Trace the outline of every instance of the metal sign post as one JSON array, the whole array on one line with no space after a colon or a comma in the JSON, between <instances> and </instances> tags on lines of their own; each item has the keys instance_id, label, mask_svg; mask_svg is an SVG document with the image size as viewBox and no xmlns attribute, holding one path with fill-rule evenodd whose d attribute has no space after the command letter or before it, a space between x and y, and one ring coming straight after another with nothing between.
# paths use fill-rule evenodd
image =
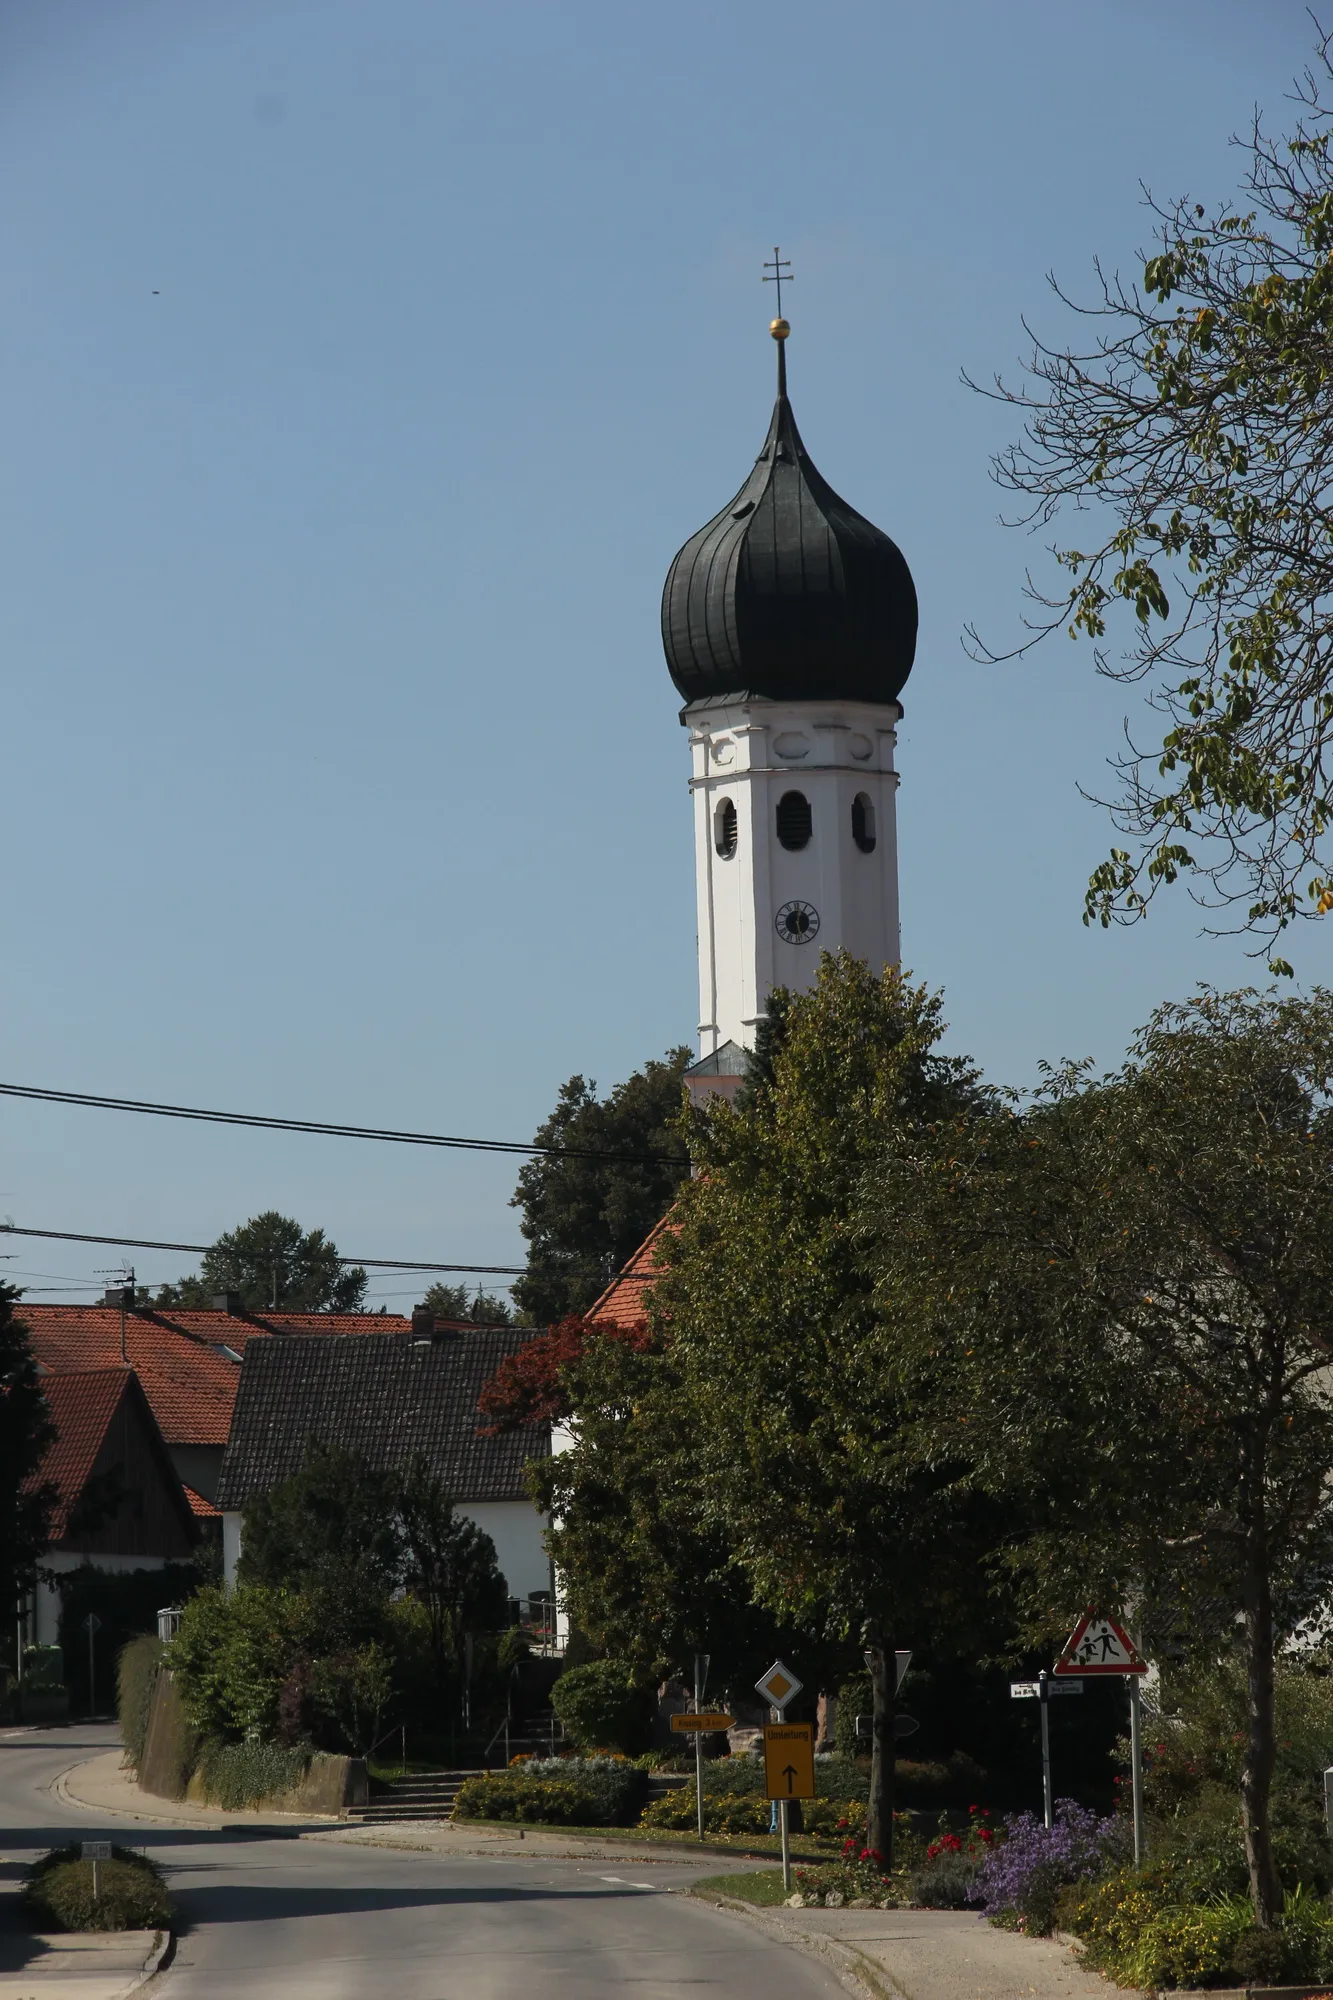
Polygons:
<instances>
[{"instance_id":1,"label":"metal sign post","mask_svg":"<svg viewBox=\"0 0 1333 2000\"><path fill-rule=\"evenodd\" d=\"M1044 1825L1049 1830L1053 1825L1053 1794L1050 1755L1049 1716L1049 1674L1043 1668L1038 1679L1038 1698L1040 1703Z\"/></svg>"},{"instance_id":2,"label":"metal sign post","mask_svg":"<svg viewBox=\"0 0 1333 2000\"><path fill-rule=\"evenodd\" d=\"M1142 1867L1144 1859L1143 1787L1142 1776L1140 1685L1139 1676L1126 1676L1129 1690L1132 1778L1133 1854L1135 1867Z\"/></svg>"},{"instance_id":3,"label":"metal sign post","mask_svg":"<svg viewBox=\"0 0 1333 2000\"><path fill-rule=\"evenodd\" d=\"M100 1861L112 1859L112 1845L110 1841L86 1840L82 1842L82 1857L91 1861L92 1867L92 1889L94 1906L100 1899Z\"/></svg>"},{"instance_id":4,"label":"metal sign post","mask_svg":"<svg viewBox=\"0 0 1333 2000\"><path fill-rule=\"evenodd\" d=\"M704 1837L703 1773L702 1733L695 1731L697 1832L701 1845ZM697 1716L701 1712L703 1695L711 1656L695 1652L694 1659L694 1711Z\"/></svg>"},{"instance_id":5,"label":"metal sign post","mask_svg":"<svg viewBox=\"0 0 1333 2000\"><path fill-rule=\"evenodd\" d=\"M83 1623L88 1636L89 1662L89 1714L94 1714L96 1709L95 1696L95 1655L94 1642L97 1631L101 1629L101 1621L95 1612L89 1612Z\"/></svg>"},{"instance_id":6,"label":"metal sign post","mask_svg":"<svg viewBox=\"0 0 1333 2000\"><path fill-rule=\"evenodd\" d=\"M779 1658L756 1684L756 1688L770 1703L776 1724L782 1724L786 1707L801 1690L803 1684ZM777 1797L784 1893L791 1894L791 1870L789 1836L789 1810L788 1793L782 1793ZM767 1746L768 1734L766 1730L765 1741Z\"/></svg>"}]
</instances>

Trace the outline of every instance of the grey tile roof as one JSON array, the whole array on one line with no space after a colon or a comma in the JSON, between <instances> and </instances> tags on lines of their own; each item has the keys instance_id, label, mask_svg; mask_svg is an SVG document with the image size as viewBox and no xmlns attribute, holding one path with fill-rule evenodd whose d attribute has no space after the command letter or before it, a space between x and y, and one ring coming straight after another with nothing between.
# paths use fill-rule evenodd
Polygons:
<instances>
[{"instance_id":1,"label":"grey tile roof","mask_svg":"<svg viewBox=\"0 0 1333 2000\"><path fill-rule=\"evenodd\" d=\"M478 1437L478 1394L500 1364L534 1336L530 1331L497 1327L418 1340L409 1335L316 1335L248 1342L217 1494L220 1508L238 1511L251 1496L269 1490L299 1468L309 1440L355 1449L376 1467L393 1466L420 1450L458 1501L528 1499L522 1471L527 1460L550 1455L549 1427L531 1426L498 1438Z\"/></svg>"}]
</instances>

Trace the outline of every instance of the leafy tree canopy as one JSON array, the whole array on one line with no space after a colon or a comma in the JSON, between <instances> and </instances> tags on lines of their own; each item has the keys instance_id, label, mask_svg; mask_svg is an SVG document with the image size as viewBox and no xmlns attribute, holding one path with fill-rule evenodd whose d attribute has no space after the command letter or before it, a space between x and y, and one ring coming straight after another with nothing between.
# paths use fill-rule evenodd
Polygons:
<instances>
[{"instance_id":1,"label":"leafy tree canopy","mask_svg":"<svg viewBox=\"0 0 1333 2000\"><path fill-rule=\"evenodd\" d=\"M479 1289L473 1292L464 1284L436 1282L423 1295L422 1304L440 1319L469 1320L477 1324L494 1326L511 1324L515 1315L507 1299L485 1293Z\"/></svg>"},{"instance_id":2,"label":"leafy tree canopy","mask_svg":"<svg viewBox=\"0 0 1333 2000\"><path fill-rule=\"evenodd\" d=\"M1059 1636L1087 1601L1133 1609L1145 1625L1149 1648L1237 1649L1246 1680L1247 1742L1239 1792L1256 1916L1270 1924L1282 1899L1272 1852L1269 1806L1275 1763L1275 1648L1326 1603L1333 1576L1333 1410L1325 1389L1333 1329L1333 995L1281 1003L1269 995L1203 993L1185 1005L1160 1008L1114 1076L1093 1082L1079 1065L1055 1069L1033 1102L1002 1115L963 1114L922 1128L914 1145L877 1163L867 1207L889 1360L914 1387L919 1462L964 1467L968 1485L1019 1511L1029 1525L1006 1553L1037 1633Z\"/></svg>"},{"instance_id":3,"label":"leafy tree canopy","mask_svg":"<svg viewBox=\"0 0 1333 2000\"><path fill-rule=\"evenodd\" d=\"M514 1286L514 1300L528 1320L547 1325L586 1310L632 1255L669 1207L673 1194L689 1169L680 1123L683 1074L692 1056L683 1046L646 1065L600 1100L594 1083L577 1074L561 1088L557 1107L535 1134L537 1143L571 1149L564 1154L537 1156L521 1168L513 1204L522 1210L522 1230L530 1245L527 1272Z\"/></svg>"},{"instance_id":4,"label":"leafy tree canopy","mask_svg":"<svg viewBox=\"0 0 1333 2000\"><path fill-rule=\"evenodd\" d=\"M1333 520L1325 500L1333 468L1333 349L1328 338L1333 282L1333 163L1327 94L1333 71L1327 37L1297 93L1304 110L1289 139L1271 140L1257 124L1245 144L1248 183L1241 203L1151 202L1158 238L1135 283L1106 278L1092 303L1077 306L1090 331L1078 347L1034 343L1026 386L993 390L1023 415L1023 437L995 462L999 484L1020 497L1020 521L1041 526L1072 508L1093 539L1053 550L1069 581L1034 592L1033 639L1062 627L1091 641L1098 670L1116 680L1142 683L1166 728L1158 745L1134 740L1115 762L1120 784L1107 804L1130 846L1115 849L1090 878L1084 921L1133 922L1163 885L1186 877L1206 903L1226 907L1270 942L1298 916L1324 916L1333 906L1328 764L1333 747ZM1123 651L1111 651L1113 624L1123 630Z\"/></svg>"},{"instance_id":5,"label":"leafy tree canopy","mask_svg":"<svg viewBox=\"0 0 1333 2000\"><path fill-rule=\"evenodd\" d=\"M297 1221L269 1210L222 1236L205 1252L199 1274L160 1288L156 1303L168 1306L208 1308L219 1293L237 1292L246 1310L259 1314L273 1310L351 1312L362 1310L368 1274L361 1268L341 1264L335 1246L319 1228L305 1233Z\"/></svg>"},{"instance_id":6,"label":"leafy tree canopy","mask_svg":"<svg viewBox=\"0 0 1333 2000\"><path fill-rule=\"evenodd\" d=\"M12 1635L18 1602L34 1584L37 1560L47 1545L55 1493L49 1483L30 1486L55 1435L42 1392L26 1329L15 1309L21 1293L0 1283L0 1605L6 1613L6 1636Z\"/></svg>"}]
</instances>

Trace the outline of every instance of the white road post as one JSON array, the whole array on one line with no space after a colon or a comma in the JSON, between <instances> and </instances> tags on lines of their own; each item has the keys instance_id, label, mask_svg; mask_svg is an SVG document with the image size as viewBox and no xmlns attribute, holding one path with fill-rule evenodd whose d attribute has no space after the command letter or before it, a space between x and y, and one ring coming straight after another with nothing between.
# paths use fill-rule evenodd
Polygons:
<instances>
[{"instance_id":1,"label":"white road post","mask_svg":"<svg viewBox=\"0 0 1333 2000\"><path fill-rule=\"evenodd\" d=\"M1140 1685L1138 1675L1126 1676L1129 1683L1132 1779L1133 1849L1135 1867L1142 1867L1144 1859L1143 1792L1142 1769Z\"/></svg>"},{"instance_id":2,"label":"white road post","mask_svg":"<svg viewBox=\"0 0 1333 2000\"><path fill-rule=\"evenodd\" d=\"M1044 1822L1048 1831L1053 1825L1053 1799L1050 1754L1049 1721L1049 1690L1050 1676L1044 1668L1039 1675L1038 1685L1041 1723L1041 1745L1042 1753Z\"/></svg>"}]
</instances>

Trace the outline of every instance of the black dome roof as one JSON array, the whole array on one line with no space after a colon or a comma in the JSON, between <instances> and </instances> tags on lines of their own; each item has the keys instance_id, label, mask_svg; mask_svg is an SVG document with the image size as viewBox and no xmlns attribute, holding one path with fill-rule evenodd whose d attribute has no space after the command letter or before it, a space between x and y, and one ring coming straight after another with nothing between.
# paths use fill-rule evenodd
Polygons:
<instances>
[{"instance_id":1,"label":"black dome roof","mask_svg":"<svg viewBox=\"0 0 1333 2000\"><path fill-rule=\"evenodd\" d=\"M742 693L798 701L841 699L893 704L910 673L916 644L917 602L910 570L894 542L840 498L816 470L800 437L786 392L785 355L779 344L779 391L765 445L738 495L679 550L665 582L661 627L666 658L675 685L688 703Z\"/></svg>"}]
</instances>

